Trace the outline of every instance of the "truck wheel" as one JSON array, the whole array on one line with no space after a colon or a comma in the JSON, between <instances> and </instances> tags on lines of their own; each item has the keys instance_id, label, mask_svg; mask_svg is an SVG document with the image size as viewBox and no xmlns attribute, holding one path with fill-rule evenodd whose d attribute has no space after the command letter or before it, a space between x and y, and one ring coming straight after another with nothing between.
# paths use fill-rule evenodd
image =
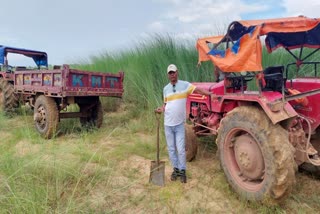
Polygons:
<instances>
[{"instance_id":1,"label":"truck wheel","mask_svg":"<svg viewBox=\"0 0 320 214\"><path fill-rule=\"evenodd\" d=\"M18 96L14 93L14 89L12 84L11 84L7 81L1 78L0 79L0 108L6 113L11 113L15 111L15 110L18 106Z\"/></svg>"},{"instance_id":2,"label":"truck wheel","mask_svg":"<svg viewBox=\"0 0 320 214\"><path fill-rule=\"evenodd\" d=\"M194 132L191 124L185 124L185 144L186 156L186 160L189 162L195 159L196 155L197 155L198 145L198 141L197 137Z\"/></svg>"},{"instance_id":3,"label":"truck wheel","mask_svg":"<svg viewBox=\"0 0 320 214\"><path fill-rule=\"evenodd\" d=\"M89 116L87 117L80 117L80 122L82 126L87 127L93 127L100 128L102 124L103 120L103 109L100 100L98 100L97 104L93 107L88 109L88 105L79 105L80 107L80 112L88 112Z\"/></svg>"},{"instance_id":4,"label":"truck wheel","mask_svg":"<svg viewBox=\"0 0 320 214\"><path fill-rule=\"evenodd\" d=\"M44 138L48 139L52 138L55 133L56 133L59 119L59 114L58 110L57 105L53 98L44 96L45 95L40 95L36 100L34 108L34 116L35 126L37 130Z\"/></svg>"},{"instance_id":5,"label":"truck wheel","mask_svg":"<svg viewBox=\"0 0 320 214\"><path fill-rule=\"evenodd\" d=\"M217 144L218 144L220 163L223 170L229 183L236 192L243 198L247 200L259 201L275 203L291 192L292 187L295 182L295 178L296 164L294 160L294 150L289 141L287 132L278 124L273 125L265 113L256 107L243 106L235 109L227 114L227 116L221 121L221 125L218 131Z\"/></svg>"}]
</instances>

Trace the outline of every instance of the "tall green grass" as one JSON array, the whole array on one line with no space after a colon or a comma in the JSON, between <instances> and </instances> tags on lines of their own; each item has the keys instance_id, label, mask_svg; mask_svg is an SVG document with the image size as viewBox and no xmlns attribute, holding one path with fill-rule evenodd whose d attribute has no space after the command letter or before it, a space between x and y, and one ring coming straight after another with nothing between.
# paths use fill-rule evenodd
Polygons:
<instances>
[{"instance_id":1,"label":"tall green grass","mask_svg":"<svg viewBox=\"0 0 320 214\"><path fill-rule=\"evenodd\" d=\"M139 109L139 112L144 112L152 109L158 106L162 105L162 89L168 82L166 70L167 66L172 63L177 65L179 72L179 78L192 82L193 81L214 81L212 63L205 63L199 69L197 66L198 54L195 48L195 43L191 45L190 41L178 42L169 36L154 35L156 36L138 42L136 47L128 50L124 50L117 53L105 53L91 58L89 64L79 66L80 68L85 69L105 71L116 71L121 70L125 72L125 79L124 83L125 89L125 98L126 103L133 104L135 108Z\"/></svg>"}]
</instances>

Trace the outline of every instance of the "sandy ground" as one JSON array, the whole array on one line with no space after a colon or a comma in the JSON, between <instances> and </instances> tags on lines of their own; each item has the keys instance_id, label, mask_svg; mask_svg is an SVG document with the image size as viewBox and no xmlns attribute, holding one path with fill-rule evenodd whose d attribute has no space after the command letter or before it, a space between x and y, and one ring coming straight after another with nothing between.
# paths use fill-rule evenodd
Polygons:
<instances>
[{"instance_id":1,"label":"sandy ground","mask_svg":"<svg viewBox=\"0 0 320 214\"><path fill-rule=\"evenodd\" d=\"M135 155L131 156L126 160L120 163L120 167L119 171L134 171L136 180L128 179L129 175L115 175L112 182L115 187L123 186L122 191L116 191L116 198L122 198L122 203L118 203L114 208L122 213L147 213L151 212L162 213L237 213L244 210L247 213L254 213L251 209L243 207L240 202L234 198L228 199L228 193L223 192L220 187L217 189L214 183L223 181L223 176L218 163L214 154L200 153L199 158L187 164L188 183L182 184L179 180L174 182L170 181L170 177L172 169L168 160L161 160L165 162L165 187L160 187L149 183L151 160ZM136 204L131 202L135 200L139 200ZM223 185L228 188L226 184ZM126 195L125 199L122 197Z\"/></svg>"}]
</instances>

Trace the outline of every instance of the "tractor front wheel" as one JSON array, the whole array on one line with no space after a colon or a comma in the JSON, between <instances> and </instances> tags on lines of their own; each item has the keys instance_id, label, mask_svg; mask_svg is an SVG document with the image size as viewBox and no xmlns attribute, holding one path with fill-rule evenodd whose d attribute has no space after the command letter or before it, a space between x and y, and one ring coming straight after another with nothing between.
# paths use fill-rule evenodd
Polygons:
<instances>
[{"instance_id":1,"label":"tractor front wheel","mask_svg":"<svg viewBox=\"0 0 320 214\"><path fill-rule=\"evenodd\" d=\"M194 160L197 154L198 146L198 141L197 137L194 132L191 124L185 124L185 144L186 156L186 160L190 162L190 161Z\"/></svg>"},{"instance_id":2,"label":"tractor front wheel","mask_svg":"<svg viewBox=\"0 0 320 214\"><path fill-rule=\"evenodd\" d=\"M220 163L228 181L232 188L243 198L247 200L269 202L274 203L285 197L290 192L295 181L295 177L296 165L294 159L294 150L289 142L288 135L286 131L279 125L273 125L264 112L256 107L243 106L235 109L227 114L227 116L221 121L221 125L218 131L217 144L218 144Z\"/></svg>"}]
</instances>

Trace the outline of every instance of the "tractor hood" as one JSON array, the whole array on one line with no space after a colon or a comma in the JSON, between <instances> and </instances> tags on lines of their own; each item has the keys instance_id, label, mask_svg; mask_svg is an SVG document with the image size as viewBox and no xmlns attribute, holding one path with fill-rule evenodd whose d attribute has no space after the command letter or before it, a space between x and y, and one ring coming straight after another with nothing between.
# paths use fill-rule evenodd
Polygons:
<instances>
[{"instance_id":1,"label":"tractor hood","mask_svg":"<svg viewBox=\"0 0 320 214\"><path fill-rule=\"evenodd\" d=\"M288 50L305 47L312 48L320 48L320 24L320 19L314 18L300 17L260 20L235 21L230 24L226 35L198 39L196 46L199 54L199 62L210 60L224 72L258 71L262 71L262 47L261 36L265 36L265 45L269 53L270 53L280 47L282 47ZM221 44L225 44L225 48L220 47Z\"/></svg>"},{"instance_id":2,"label":"tractor hood","mask_svg":"<svg viewBox=\"0 0 320 214\"><path fill-rule=\"evenodd\" d=\"M21 54L27 57L31 57L34 61L38 67L43 66L48 66L48 61L47 54L44 52L37 51L24 49L11 47L5 46L0 45L0 64L4 64L5 58L9 52L10 53Z\"/></svg>"}]
</instances>

